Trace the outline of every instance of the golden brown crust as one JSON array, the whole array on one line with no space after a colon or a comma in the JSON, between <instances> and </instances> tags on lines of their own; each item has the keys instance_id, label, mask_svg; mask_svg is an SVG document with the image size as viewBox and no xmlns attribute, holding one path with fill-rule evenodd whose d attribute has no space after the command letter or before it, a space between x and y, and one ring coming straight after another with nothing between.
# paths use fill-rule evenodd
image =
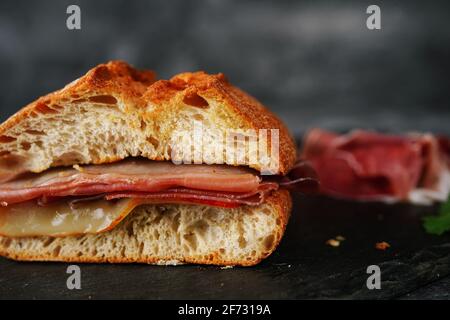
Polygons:
<instances>
[{"instance_id":1,"label":"golden brown crust","mask_svg":"<svg viewBox=\"0 0 450 320\"><path fill-rule=\"evenodd\" d=\"M226 110L227 123L235 129L280 129L280 161L279 174L286 174L294 165L296 157L296 149L294 141L288 130L279 119L254 98L229 83L223 74L209 75L203 72L187 73L181 73L168 80L155 81L155 74L150 71L140 71L123 62L113 61L98 66L90 70L87 74L60 90L40 98L19 111L0 126L0 143L7 142L12 138L8 136L8 130L19 124L24 119L30 117L36 117L40 114L55 113L61 112L62 105L69 99L72 103L78 99L82 100L89 96L95 95L109 99L118 99L123 102L122 111L128 114L139 113L143 118L154 118L156 123L162 119L172 98L176 102L181 92L184 97L183 102L200 108L204 107L205 99L210 99L222 104ZM98 163L111 162L111 154L110 156L92 162ZM151 111L147 111L148 104L152 104ZM157 156L153 160L164 160Z\"/></svg>"},{"instance_id":2,"label":"golden brown crust","mask_svg":"<svg viewBox=\"0 0 450 320\"><path fill-rule=\"evenodd\" d=\"M241 119L245 123L235 123L243 128L262 129L278 129L280 138L280 164L279 173L283 175L287 173L293 166L296 160L296 147L295 142L289 131L279 118L271 112L255 98L229 83L225 76L221 73L214 75L209 75L204 72L201 71L192 73L187 72L176 75L168 81L160 80L150 87L145 96L154 103L159 104L169 101L180 91L185 90L184 95L197 95L203 98L218 101L230 108L234 113L237 119Z\"/></svg>"},{"instance_id":3,"label":"golden brown crust","mask_svg":"<svg viewBox=\"0 0 450 320\"><path fill-rule=\"evenodd\" d=\"M87 91L99 94L109 95L111 94L124 100L137 105L142 105L143 101L140 99L149 86L156 81L156 75L153 71L145 70L138 70L121 61L112 61L105 64L101 64L88 71L85 75L69 84L62 89L46 95L27 105L11 117L6 121L0 125L0 136L3 136L5 132L23 119L28 117L32 117L36 114L58 112L58 110L50 108L69 99L76 99L83 96Z\"/></svg>"},{"instance_id":4,"label":"golden brown crust","mask_svg":"<svg viewBox=\"0 0 450 320\"><path fill-rule=\"evenodd\" d=\"M116 257L78 256L75 251L72 255L65 255L64 257L54 256L47 254L39 254L27 251L11 251L8 246L4 246L4 241L9 238L4 237L0 237L0 251L0 255L12 259L22 261L55 261L66 262L89 263L136 263L159 264L167 262L176 261L181 264L187 263L198 264L223 265L229 265L252 266L257 264L262 260L269 256L277 247L284 233L290 214L292 206L291 196L287 190L277 190L267 199L266 203L276 208L279 221L277 221L277 228L271 241L267 243L266 251L262 255L256 256L249 256L247 260L230 260L224 259L220 252L214 252L205 257L188 256L186 257L139 257L138 259L123 257Z\"/></svg>"}]
</instances>

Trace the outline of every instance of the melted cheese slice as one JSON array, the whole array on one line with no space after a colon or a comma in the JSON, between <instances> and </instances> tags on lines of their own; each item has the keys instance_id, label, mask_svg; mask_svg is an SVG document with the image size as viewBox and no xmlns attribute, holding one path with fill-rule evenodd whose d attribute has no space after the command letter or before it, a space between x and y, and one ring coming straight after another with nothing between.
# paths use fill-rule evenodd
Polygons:
<instances>
[{"instance_id":1,"label":"melted cheese slice","mask_svg":"<svg viewBox=\"0 0 450 320\"><path fill-rule=\"evenodd\" d=\"M112 229L130 213L136 206L140 205L143 201L139 199L131 199L127 198L116 201L107 201L103 200L80 202L71 207L67 202L62 202L52 203L45 206L38 206L35 201L30 201L5 207L0 207L0 235L4 236L13 237L44 236L64 236L91 233L97 233L107 231Z\"/></svg>"}]
</instances>

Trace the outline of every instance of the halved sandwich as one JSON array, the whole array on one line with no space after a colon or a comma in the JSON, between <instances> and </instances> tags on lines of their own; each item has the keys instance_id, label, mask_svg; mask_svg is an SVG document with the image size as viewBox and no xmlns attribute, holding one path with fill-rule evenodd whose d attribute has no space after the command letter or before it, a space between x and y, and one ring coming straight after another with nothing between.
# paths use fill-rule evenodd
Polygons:
<instances>
[{"instance_id":1,"label":"halved sandwich","mask_svg":"<svg viewBox=\"0 0 450 320\"><path fill-rule=\"evenodd\" d=\"M180 74L169 80L156 80L153 72L136 70L123 62L110 62L98 66L62 89L41 98L25 107L0 126L0 255L19 260L171 264L190 263L227 265L254 265L273 252L283 235L291 209L290 189L313 190L318 186L313 171L305 163L296 163L295 143L283 123L255 99L229 83L222 74L211 75L201 72ZM243 153L229 152L229 148L240 145ZM230 144L226 137L231 134L233 138ZM261 148L269 152L262 155Z\"/></svg>"}]
</instances>

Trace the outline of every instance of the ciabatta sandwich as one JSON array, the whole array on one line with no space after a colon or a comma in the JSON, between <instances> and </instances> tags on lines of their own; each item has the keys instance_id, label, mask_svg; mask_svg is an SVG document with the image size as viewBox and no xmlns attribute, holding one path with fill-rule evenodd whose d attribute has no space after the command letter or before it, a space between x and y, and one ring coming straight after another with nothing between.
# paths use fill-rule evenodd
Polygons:
<instances>
[{"instance_id":1,"label":"ciabatta sandwich","mask_svg":"<svg viewBox=\"0 0 450 320\"><path fill-rule=\"evenodd\" d=\"M64 88L41 98L25 107L0 126L0 255L19 260L87 262L136 262L158 264L193 263L227 265L254 265L273 252L283 235L291 210L291 198L288 189L297 186L314 188L317 183L306 165L296 165L296 146L286 127L257 100L230 84L223 75L209 75L202 72L180 74L167 81L157 81L151 71L139 71L122 62L111 62L96 67ZM230 145L244 144L244 153L229 153L226 137L230 134L235 138ZM269 150L268 154L261 156L261 149ZM193 151L188 156L181 151ZM218 151L211 157L211 150ZM263 145L260 138L266 138Z\"/></svg>"}]
</instances>

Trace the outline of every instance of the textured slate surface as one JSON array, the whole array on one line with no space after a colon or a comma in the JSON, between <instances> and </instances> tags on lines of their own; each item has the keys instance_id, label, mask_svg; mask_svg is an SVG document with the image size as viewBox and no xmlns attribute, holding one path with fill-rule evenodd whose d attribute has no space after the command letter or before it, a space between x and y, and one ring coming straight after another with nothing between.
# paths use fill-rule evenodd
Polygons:
<instances>
[{"instance_id":1,"label":"textured slate surface","mask_svg":"<svg viewBox=\"0 0 450 320\"><path fill-rule=\"evenodd\" d=\"M450 300L450 277L446 277L440 281L435 282L420 289L410 293L402 297L402 299L431 299Z\"/></svg>"},{"instance_id":2,"label":"textured slate surface","mask_svg":"<svg viewBox=\"0 0 450 320\"><path fill-rule=\"evenodd\" d=\"M372 298L380 299L393 298L448 298L448 282L432 282L450 276L450 235L436 237L425 234L421 227L420 219L425 214L433 213L435 208L394 205L352 203L318 197L306 198L296 196L294 213L286 234L279 248L273 255L256 267L224 269L213 267L192 266L170 267L139 265L81 265L82 279L82 289L70 291L66 287L66 263L21 263L0 259L0 298L81 298L85 299L114 298L183 299L209 298L228 299L248 298L252 299L347 298L359 299ZM367 290L366 285L366 267L373 263L381 267L382 290ZM346 239L338 249L325 245L325 240L342 234ZM377 241L388 241L392 247L385 251L376 250L374 246Z\"/></svg>"}]
</instances>

